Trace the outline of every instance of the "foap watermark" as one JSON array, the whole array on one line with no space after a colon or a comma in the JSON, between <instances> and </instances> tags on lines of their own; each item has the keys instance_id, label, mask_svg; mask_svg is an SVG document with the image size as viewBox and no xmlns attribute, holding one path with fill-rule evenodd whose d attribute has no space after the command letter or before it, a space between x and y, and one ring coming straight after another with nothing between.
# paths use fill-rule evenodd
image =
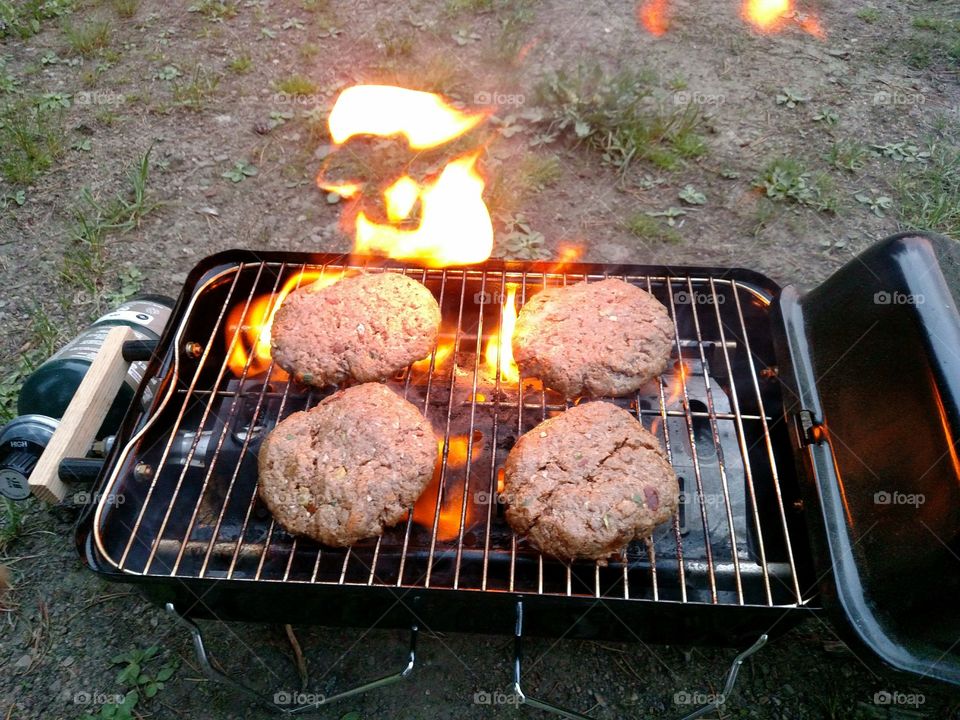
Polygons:
<instances>
[{"instance_id":1,"label":"foap watermark","mask_svg":"<svg viewBox=\"0 0 960 720\"><path fill-rule=\"evenodd\" d=\"M325 95L319 94L303 94L279 92L272 95L271 98L274 105L295 105L311 107L319 106L330 101Z\"/></svg>"},{"instance_id":2,"label":"foap watermark","mask_svg":"<svg viewBox=\"0 0 960 720\"><path fill-rule=\"evenodd\" d=\"M274 703L278 706L296 706L319 705L325 703L326 699L325 695L317 693L313 693L294 691L279 691L274 694L273 699Z\"/></svg>"},{"instance_id":3,"label":"foap watermark","mask_svg":"<svg viewBox=\"0 0 960 720\"><path fill-rule=\"evenodd\" d=\"M102 705L111 704L118 705L124 703L125 697L123 694L81 691L74 694L73 699L74 704L81 705Z\"/></svg>"},{"instance_id":4,"label":"foap watermark","mask_svg":"<svg viewBox=\"0 0 960 720\"><path fill-rule=\"evenodd\" d=\"M919 707L925 703L925 696L920 693L905 693L897 691L882 690L875 693L873 697L873 704L887 706L894 705L912 707Z\"/></svg>"},{"instance_id":5,"label":"foap watermark","mask_svg":"<svg viewBox=\"0 0 960 720\"><path fill-rule=\"evenodd\" d=\"M506 296L503 293L499 292L492 293L487 291L476 292L473 297L474 303L478 305L493 304L497 304L499 305L503 303Z\"/></svg>"},{"instance_id":6,"label":"foap watermark","mask_svg":"<svg viewBox=\"0 0 960 720\"><path fill-rule=\"evenodd\" d=\"M696 91L680 91L673 94L673 100L675 106L686 106L690 105L703 106L720 106L726 103L726 96L721 93L711 93Z\"/></svg>"},{"instance_id":7,"label":"foap watermark","mask_svg":"<svg viewBox=\"0 0 960 720\"><path fill-rule=\"evenodd\" d=\"M99 503L103 495L99 492L78 491L72 497L72 501L74 505L87 505ZM105 496L105 504L119 506L124 504L125 498L124 494L115 493Z\"/></svg>"},{"instance_id":8,"label":"foap watermark","mask_svg":"<svg viewBox=\"0 0 960 720\"><path fill-rule=\"evenodd\" d=\"M873 105L900 106L923 106L927 100L923 93L881 90L876 92L873 97Z\"/></svg>"},{"instance_id":9,"label":"foap watermark","mask_svg":"<svg viewBox=\"0 0 960 720\"><path fill-rule=\"evenodd\" d=\"M891 492L885 491L879 491L874 494L874 503L877 505L885 505L908 506L918 507L925 503L925 495L921 493L904 493L896 491Z\"/></svg>"},{"instance_id":10,"label":"foap watermark","mask_svg":"<svg viewBox=\"0 0 960 720\"><path fill-rule=\"evenodd\" d=\"M126 98L123 93L107 90L100 90L98 91L84 91L78 92L73 95L73 100L75 105L117 106L126 103Z\"/></svg>"},{"instance_id":11,"label":"foap watermark","mask_svg":"<svg viewBox=\"0 0 960 720\"><path fill-rule=\"evenodd\" d=\"M518 93L503 93L495 91L477 91L474 96L474 104L479 105L516 106L525 104L525 95Z\"/></svg>"},{"instance_id":12,"label":"foap watermark","mask_svg":"<svg viewBox=\"0 0 960 720\"><path fill-rule=\"evenodd\" d=\"M473 697L474 703L478 705L511 705L520 704L520 699L516 694L499 691L492 692L486 691L477 691Z\"/></svg>"},{"instance_id":13,"label":"foap watermark","mask_svg":"<svg viewBox=\"0 0 960 720\"><path fill-rule=\"evenodd\" d=\"M700 506L705 508L716 507L725 507L728 502L723 494L712 493L700 494L695 491L690 491L686 490L680 493L680 504L687 506Z\"/></svg>"},{"instance_id":14,"label":"foap watermark","mask_svg":"<svg viewBox=\"0 0 960 720\"><path fill-rule=\"evenodd\" d=\"M725 704L725 695L722 693L706 693L699 691L679 691L673 695L673 704L680 705L703 705L714 704L718 706Z\"/></svg>"},{"instance_id":15,"label":"foap watermark","mask_svg":"<svg viewBox=\"0 0 960 720\"><path fill-rule=\"evenodd\" d=\"M702 305L708 305L713 304L722 305L725 301L725 296L702 292L694 291L692 293L686 290L680 290L674 294L673 299L675 304L684 305L689 305L693 304Z\"/></svg>"},{"instance_id":16,"label":"foap watermark","mask_svg":"<svg viewBox=\"0 0 960 720\"><path fill-rule=\"evenodd\" d=\"M474 494L474 502L478 505L486 505L490 504L505 505L507 504L507 498L506 493L500 492L494 493L492 494L486 491L479 491Z\"/></svg>"},{"instance_id":17,"label":"foap watermark","mask_svg":"<svg viewBox=\"0 0 960 720\"><path fill-rule=\"evenodd\" d=\"M925 297L921 294L909 294L896 291L892 292L884 291L880 291L874 294L874 304L879 305L920 305L925 303Z\"/></svg>"}]
</instances>

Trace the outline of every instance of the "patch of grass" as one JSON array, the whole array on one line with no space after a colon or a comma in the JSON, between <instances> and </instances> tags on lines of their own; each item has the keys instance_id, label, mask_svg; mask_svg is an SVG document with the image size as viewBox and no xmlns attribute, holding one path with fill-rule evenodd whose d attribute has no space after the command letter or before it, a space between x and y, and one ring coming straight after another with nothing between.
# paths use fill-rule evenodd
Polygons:
<instances>
[{"instance_id":1,"label":"patch of grass","mask_svg":"<svg viewBox=\"0 0 960 720\"><path fill-rule=\"evenodd\" d=\"M863 8L856 12L856 16L863 21L870 24L874 24L880 20L882 16L880 11L878 9L869 7L867 8Z\"/></svg>"},{"instance_id":2,"label":"patch of grass","mask_svg":"<svg viewBox=\"0 0 960 720\"><path fill-rule=\"evenodd\" d=\"M446 5L447 12L456 13L469 11L472 12L488 12L493 10L496 4L495 0L447 0Z\"/></svg>"},{"instance_id":3,"label":"patch of grass","mask_svg":"<svg viewBox=\"0 0 960 720\"><path fill-rule=\"evenodd\" d=\"M931 148L930 162L904 166L897 178L896 189L899 198L898 209L900 222L905 228L934 231L960 238L960 149L953 145L936 145Z\"/></svg>"},{"instance_id":4,"label":"patch of grass","mask_svg":"<svg viewBox=\"0 0 960 720\"><path fill-rule=\"evenodd\" d=\"M18 350L15 358L10 358L2 364L4 368L13 368L0 378L0 423L5 423L17 416L18 395L23 381L31 373L55 351L60 339L59 331L43 307L39 305L30 312L30 329L28 339Z\"/></svg>"},{"instance_id":5,"label":"patch of grass","mask_svg":"<svg viewBox=\"0 0 960 720\"><path fill-rule=\"evenodd\" d=\"M684 159L701 156L707 152L706 144L696 131L700 120L699 109L693 105L679 107L657 97L654 77L648 73L624 70L610 77L599 68L585 69L581 67L573 72L562 71L549 75L541 82L536 91L538 102L549 111L546 120L548 136L563 137L583 143L600 152L603 160L624 173L635 160L646 160L662 169L673 169L681 165Z\"/></svg>"},{"instance_id":6,"label":"patch of grass","mask_svg":"<svg viewBox=\"0 0 960 720\"><path fill-rule=\"evenodd\" d=\"M485 201L494 215L506 217L515 212L523 200L532 194L542 191L556 182L562 176L562 167L558 158L554 155L545 156L537 153L528 153L517 163L495 163L487 168L490 176L484 194Z\"/></svg>"},{"instance_id":7,"label":"patch of grass","mask_svg":"<svg viewBox=\"0 0 960 720\"><path fill-rule=\"evenodd\" d=\"M674 244L681 242L682 237L676 229L642 212L634 212L624 222L624 228L635 237L642 240Z\"/></svg>"},{"instance_id":8,"label":"patch of grass","mask_svg":"<svg viewBox=\"0 0 960 720\"><path fill-rule=\"evenodd\" d=\"M193 75L184 81L174 83L172 93L174 102L177 106L184 107L195 112L203 110L208 99L215 93L220 81L220 76L209 73L199 63L194 69Z\"/></svg>"},{"instance_id":9,"label":"patch of grass","mask_svg":"<svg viewBox=\"0 0 960 720\"><path fill-rule=\"evenodd\" d=\"M934 55L933 48L930 42L922 38L914 36L907 38L904 43L906 64L911 68L917 70L925 70L931 67L934 63Z\"/></svg>"},{"instance_id":10,"label":"patch of grass","mask_svg":"<svg viewBox=\"0 0 960 720\"><path fill-rule=\"evenodd\" d=\"M298 96L310 95L316 92L317 88L316 84L308 78L302 75L294 74L281 80L276 83L276 88L278 91L289 95Z\"/></svg>"},{"instance_id":11,"label":"patch of grass","mask_svg":"<svg viewBox=\"0 0 960 720\"><path fill-rule=\"evenodd\" d=\"M960 21L954 21L941 18L937 18L925 16L917 16L912 23L913 28L921 30L928 30L938 34L946 34L951 32L960 31Z\"/></svg>"},{"instance_id":12,"label":"patch of grass","mask_svg":"<svg viewBox=\"0 0 960 720\"><path fill-rule=\"evenodd\" d=\"M235 17L238 11L237 3L224 0L200 0L187 9L191 12L195 12L212 21L218 22Z\"/></svg>"},{"instance_id":13,"label":"patch of grass","mask_svg":"<svg viewBox=\"0 0 960 720\"><path fill-rule=\"evenodd\" d=\"M109 46L111 31L110 25L107 21L91 20L78 25L66 22L62 28L69 47L72 52L83 57L90 57Z\"/></svg>"},{"instance_id":14,"label":"patch of grass","mask_svg":"<svg viewBox=\"0 0 960 720\"><path fill-rule=\"evenodd\" d=\"M415 43L414 38L409 34L403 32L400 26L393 22L379 22L376 27L378 40L377 44L385 56L389 58L398 57L408 57L412 55Z\"/></svg>"},{"instance_id":15,"label":"patch of grass","mask_svg":"<svg viewBox=\"0 0 960 720\"><path fill-rule=\"evenodd\" d=\"M140 5L140 0L111 0L111 4L118 17L125 19L129 19L134 17Z\"/></svg>"},{"instance_id":16,"label":"patch of grass","mask_svg":"<svg viewBox=\"0 0 960 720\"><path fill-rule=\"evenodd\" d=\"M105 252L106 237L113 233L123 233L138 227L145 216L159 206L150 199L147 187L149 177L151 148L128 171L128 187L125 193L118 194L105 203L97 200L87 188L81 190L79 202L73 211L73 220L70 226L71 246L63 260L61 275L65 281L88 292L94 297L100 299L105 284L104 278L107 267Z\"/></svg>"},{"instance_id":17,"label":"patch of grass","mask_svg":"<svg viewBox=\"0 0 960 720\"><path fill-rule=\"evenodd\" d=\"M793 203L828 212L835 212L839 204L832 179L825 173L815 174L809 171L801 161L788 157L781 157L770 162L755 180L753 185L764 191L767 198L776 201Z\"/></svg>"},{"instance_id":18,"label":"patch of grass","mask_svg":"<svg viewBox=\"0 0 960 720\"><path fill-rule=\"evenodd\" d=\"M386 84L391 84L414 89L450 95L462 88L463 72L453 59L442 53L437 53L421 60L415 65L408 62L395 62L387 61L379 68L380 72L377 80Z\"/></svg>"},{"instance_id":19,"label":"patch of grass","mask_svg":"<svg viewBox=\"0 0 960 720\"><path fill-rule=\"evenodd\" d=\"M156 697L179 667L179 661L175 659L158 664L159 646L153 646L142 650L136 649L114 656L110 661L115 665L123 666L115 680L127 691L123 693L115 693L115 699L100 706L93 715L93 709L81 717L81 720L132 720L151 714L143 708L144 702Z\"/></svg>"},{"instance_id":20,"label":"patch of grass","mask_svg":"<svg viewBox=\"0 0 960 720\"><path fill-rule=\"evenodd\" d=\"M23 531L23 512L24 502L13 501L5 497L1 497L4 512L0 515L3 519L2 525L0 525L0 553L5 552L21 535Z\"/></svg>"},{"instance_id":21,"label":"patch of grass","mask_svg":"<svg viewBox=\"0 0 960 720\"><path fill-rule=\"evenodd\" d=\"M909 35L904 42L903 46L905 50L904 58L907 65L915 70L924 70L935 66L960 67L960 39L957 35L960 31L960 21L936 17L918 16L912 22L913 29L919 31Z\"/></svg>"},{"instance_id":22,"label":"patch of grass","mask_svg":"<svg viewBox=\"0 0 960 720\"><path fill-rule=\"evenodd\" d=\"M851 172L855 172L863 168L870 153L869 148L859 142L851 140L839 140L832 144L826 156L827 161L834 167Z\"/></svg>"},{"instance_id":23,"label":"patch of grass","mask_svg":"<svg viewBox=\"0 0 960 720\"><path fill-rule=\"evenodd\" d=\"M7 68L7 58L0 55L0 93L13 93L21 81L11 72Z\"/></svg>"},{"instance_id":24,"label":"patch of grass","mask_svg":"<svg viewBox=\"0 0 960 720\"><path fill-rule=\"evenodd\" d=\"M233 58L229 61L227 66L230 71L236 74L241 75L248 73L252 68L253 64L252 57L248 54L245 53Z\"/></svg>"},{"instance_id":25,"label":"patch of grass","mask_svg":"<svg viewBox=\"0 0 960 720\"><path fill-rule=\"evenodd\" d=\"M298 54L305 60L310 60L318 56L322 51L320 45L316 43L307 42L302 44L298 48Z\"/></svg>"},{"instance_id":26,"label":"patch of grass","mask_svg":"<svg viewBox=\"0 0 960 720\"><path fill-rule=\"evenodd\" d=\"M24 0L18 3L11 0L1 0L0 5L0 38L14 36L24 39L31 37L40 32L43 22L50 19L61 17L70 13L74 7L74 0Z\"/></svg>"},{"instance_id":27,"label":"patch of grass","mask_svg":"<svg viewBox=\"0 0 960 720\"><path fill-rule=\"evenodd\" d=\"M116 123L120 116L117 112L109 108L105 108L96 113L95 117L98 122L108 127L112 126Z\"/></svg>"},{"instance_id":28,"label":"patch of grass","mask_svg":"<svg viewBox=\"0 0 960 720\"><path fill-rule=\"evenodd\" d=\"M66 148L66 137L63 125L63 108L60 104L46 102L38 98L34 103L26 100L5 107L0 113L0 173L8 182L19 185L29 185L64 153Z\"/></svg>"},{"instance_id":29,"label":"patch of grass","mask_svg":"<svg viewBox=\"0 0 960 720\"><path fill-rule=\"evenodd\" d=\"M760 235L778 215L778 208L774 202L767 197L763 196L758 199L754 214L751 233L755 237L759 237Z\"/></svg>"},{"instance_id":30,"label":"patch of grass","mask_svg":"<svg viewBox=\"0 0 960 720\"><path fill-rule=\"evenodd\" d=\"M542 190L554 184L562 175L562 167L557 155L542 156L531 154L524 156L521 166L521 174L526 184L531 188L538 191Z\"/></svg>"}]
</instances>

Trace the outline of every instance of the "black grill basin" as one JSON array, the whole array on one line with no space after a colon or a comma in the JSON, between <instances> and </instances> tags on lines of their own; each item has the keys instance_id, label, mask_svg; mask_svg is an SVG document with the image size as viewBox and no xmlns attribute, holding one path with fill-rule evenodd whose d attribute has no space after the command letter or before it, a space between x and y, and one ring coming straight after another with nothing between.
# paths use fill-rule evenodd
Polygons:
<instances>
[{"instance_id":1,"label":"black grill basin","mask_svg":"<svg viewBox=\"0 0 960 720\"><path fill-rule=\"evenodd\" d=\"M99 483L102 501L81 520L78 544L89 566L113 580L139 583L151 597L191 617L333 624L409 626L414 621L438 630L512 631L515 604L522 599L528 633L678 642L748 643L765 631L782 632L825 602L859 625L874 600L887 603L897 618L879 634L938 678L960 681L951 651L933 663L930 634L905 642L922 593L887 593L900 577L930 584L957 582L947 553L957 542L956 394L948 392L959 379L948 354L960 352L956 307L944 274L931 272L950 242L940 238L915 236L886 240L865 256L875 278L854 263L805 298L748 269L491 262L464 268L432 269L355 256L233 251L206 258L189 276L156 357L118 436ZM289 413L315 405L328 393L304 387L252 351L251 337L276 295L309 280L358 272L401 272L423 283L440 302L443 321L435 353L388 380L395 390L419 407L443 441L439 470L406 522L371 540L340 550L291 536L275 523L257 496L256 452L265 434ZM676 517L608 563L563 562L542 555L509 530L498 494L498 478L507 453L520 435L574 403L530 380L516 382L487 360L487 346L499 340L511 288L518 308L540 289L616 276L649 291L668 308L676 328L672 367L631 397L614 399L660 438L682 483L683 503ZM918 516L890 515L872 496L884 492L928 491L931 501ZM884 273L910 247L927 248L926 280L907 281L904 276L924 269L900 262L900 286ZM928 307L876 303L873 294L904 292L904 286L939 299ZM876 478L853 467L856 458L873 460L879 470L894 472ZM921 670L894 656L860 633L881 656L899 667ZM850 342L863 322L872 324L868 341ZM957 615L927 596L925 611ZM869 543L864 532L875 520L881 530ZM915 521L911 531L893 532L893 526ZM910 477L913 483L896 486L889 478ZM890 450L900 437L907 441L899 453Z\"/></svg>"}]
</instances>

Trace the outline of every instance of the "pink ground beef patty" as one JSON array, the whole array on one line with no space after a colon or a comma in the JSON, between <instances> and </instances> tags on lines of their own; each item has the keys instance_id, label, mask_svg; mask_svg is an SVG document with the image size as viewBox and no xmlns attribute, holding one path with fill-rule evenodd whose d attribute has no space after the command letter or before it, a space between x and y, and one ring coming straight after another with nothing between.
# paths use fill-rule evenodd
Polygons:
<instances>
[{"instance_id":1,"label":"pink ground beef patty","mask_svg":"<svg viewBox=\"0 0 960 720\"><path fill-rule=\"evenodd\" d=\"M676 476L657 439L627 411L607 402L589 402L572 408L542 423L524 435L510 452L505 465L506 520L517 533L524 536L543 552L567 560L580 558L602 560L620 551L632 540L649 536L655 527L669 520L678 509L679 487Z\"/></svg>"},{"instance_id":2,"label":"pink ground beef patty","mask_svg":"<svg viewBox=\"0 0 960 720\"><path fill-rule=\"evenodd\" d=\"M306 536L330 546L348 546L358 540L379 535L385 528L401 522L429 482L437 459L438 443L430 425L417 408L380 383L368 383L336 392L308 411L294 413L279 423L263 442L259 452L259 494L278 523L292 534Z\"/></svg>"},{"instance_id":3,"label":"pink ground beef patty","mask_svg":"<svg viewBox=\"0 0 960 720\"><path fill-rule=\"evenodd\" d=\"M391 272L352 275L326 287L320 281L292 292L284 301L274 320L271 333L271 353L276 362L301 382L320 387L351 380L365 382L384 380L406 366L429 355L434 349L440 325L440 309L431 292L422 284L407 276Z\"/></svg>"}]
</instances>

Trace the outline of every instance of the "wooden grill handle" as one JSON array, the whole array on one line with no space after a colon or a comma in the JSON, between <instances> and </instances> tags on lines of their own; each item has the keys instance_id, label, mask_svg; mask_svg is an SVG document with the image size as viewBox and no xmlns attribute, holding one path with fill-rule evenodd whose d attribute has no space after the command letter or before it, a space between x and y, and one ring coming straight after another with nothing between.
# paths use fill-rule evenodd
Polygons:
<instances>
[{"instance_id":1,"label":"wooden grill handle","mask_svg":"<svg viewBox=\"0 0 960 720\"><path fill-rule=\"evenodd\" d=\"M116 326L109 331L103 344L89 368L29 479L30 490L40 499L50 503L61 502L68 492L68 486L60 480L58 471L61 461L67 457L85 457L89 450L125 378L129 365L122 355L123 343L135 337L131 328L127 326Z\"/></svg>"}]
</instances>

